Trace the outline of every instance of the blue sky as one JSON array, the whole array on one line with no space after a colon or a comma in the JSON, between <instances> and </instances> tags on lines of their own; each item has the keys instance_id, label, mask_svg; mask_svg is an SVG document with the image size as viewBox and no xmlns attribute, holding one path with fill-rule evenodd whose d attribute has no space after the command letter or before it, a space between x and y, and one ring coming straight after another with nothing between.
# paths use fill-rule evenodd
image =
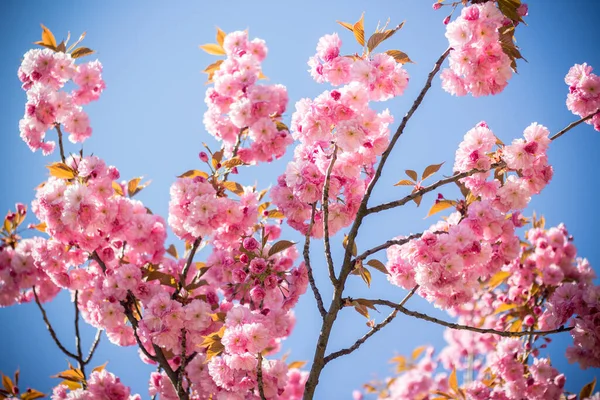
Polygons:
<instances>
[{"instance_id":1,"label":"blue sky","mask_svg":"<svg viewBox=\"0 0 600 400\"><path fill-rule=\"evenodd\" d=\"M227 3L191 1L20 2L0 1L0 35L4 42L0 73L1 188L0 211L5 212L17 202L29 203L34 195L33 188L46 178L45 164L59 157L45 158L39 153L31 153L19 137L18 122L23 113L25 98L16 74L22 56L40 36L40 22L51 28L59 40L70 30L74 37L87 30L86 45L96 50L103 67L107 87L100 100L86 107L95 133L83 146L86 153L93 152L119 168L124 179L143 175L153 183L138 196L156 213L167 216L169 187L177 174L201 166L197 156L203 141L216 146L203 127L205 75L199 72L216 58L200 51L197 45L214 41L216 25L227 32L249 28L250 36L265 39L270 51L262 69L272 82L287 85L291 101L286 116L288 124L296 100L317 95L328 87L314 83L307 72L307 58L313 55L319 37L337 30L344 42L343 53L358 51L352 35L334 21L356 21L364 10L367 31L373 31L378 20L407 23L383 48L404 50L417 64L407 65L411 83L403 96L385 104L399 121L416 96L434 62L447 46L442 23L446 11L432 11L430 1L419 0L258 2L232 1ZM562 79L572 64L586 62L600 69L598 5L595 1L574 0L567 2L536 2L531 5L527 25L518 27L517 42L528 62L519 61L519 72L501 95L487 98L455 98L442 91L438 79L402 137L375 192L372 205L405 195L404 189L392 186L406 168L421 170L429 164L447 161L440 173L450 174L456 148L466 131L483 119L505 143L522 136L523 129L535 120L556 132L576 118L564 107L568 89ZM556 173L550 185L532 201L529 210L545 215L549 225L565 222L581 254L600 272L600 255L596 238L598 179L593 167L600 144L600 133L585 125L575 129L553 144L548 155ZM442 328L401 316L355 353L328 365L323 373L316 398L349 398L352 390L371 378L388 376L392 369L386 360L422 344L443 345ZM23 383L46 392L59 381L48 377L66 368L65 358L53 344L33 303L1 310L0 371L11 373L20 366ZM419 209L411 205L368 218L359 238L359 248L365 249L398 235L421 231L434 221L423 219L435 195L430 195ZM141 363L134 348L121 349L110 344L104 336L93 365L109 361L108 368L146 398L149 367ZM320 322L312 294L306 293L296 310L297 326L283 348L291 351L289 360L311 360ZM550 354L554 364L567 375L567 388L576 392L599 372L595 370L581 372L578 366L569 365L563 357L569 334L555 338ZM367 330L362 317L348 309L338 319L330 345L332 351L350 345ZM72 307L65 292L47 308L62 341L73 346ZM378 275L369 291L357 277L350 280L348 295L400 299L405 294ZM244 170L239 178L242 183L267 187L283 171L291 153L275 164ZM315 259L317 280L326 299L330 298L323 258ZM416 298L409 302L410 307L443 315ZM335 240L334 259L341 259L341 240ZM302 240L297 233L287 229L283 234L294 241ZM92 341L93 329L84 329L84 344ZM313 254L319 254L321 245L313 245ZM382 319L387 315L384 309L375 318ZM182 247L171 234L168 240ZM70 144L70 152L80 149Z\"/></svg>"}]
</instances>

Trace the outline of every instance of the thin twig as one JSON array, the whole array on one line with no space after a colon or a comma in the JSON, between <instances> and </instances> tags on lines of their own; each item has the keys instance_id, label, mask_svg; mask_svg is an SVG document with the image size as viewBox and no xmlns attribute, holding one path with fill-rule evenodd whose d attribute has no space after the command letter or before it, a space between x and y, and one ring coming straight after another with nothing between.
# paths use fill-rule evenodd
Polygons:
<instances>
[{"instance_id":1,"label":"thin twig","mask_svg":"<svg viewBox=\"0 0 600 400\"><path fill-rule=\"evenodd\" d=\"M497 168L503 168L506 164L502 161L491 164L489 168L484 170L474 169L453 175L447 178L439 180L433 184L423 188L408 195L401 199L376 206L366 209L366 215L401 206L417 198L442 186L459 180L477 173L484 173ZM550 138L552 142L570 130L594 116L600 111L596 111L596 112L581 119L573 122Z\"/></svg>"},{"instance_id":2,"label":"thin twig","mask_svg":"<svg viewBox=\"0 0 600 400\"><path fill-rule=\"evenodd\" d=\"M402 134L409 120L421 104L432 83L434 77L439 71L442 64L449 54L452 48L448 48L437 61L429 75L423 88L406 114L382 155L378 166L366 190L349 233L346 249L337 283L334 287L333 298L328 312L325 316L317 342L311 370L305 388L303 400L312 400L322 370L325 365L324 361L325 353L333 325L340 309L345 283L354 266L351 260L356 237L365 216L371 194L382 173L383 168L395 145Z\"/></svg>"},{"instance_id":3,"label":"thin twig","mask_svg":"<svg viewBox=\"0 0 600 400\"><path fill-rule=\"evenodd\" d=\"M62 162L65 163L66 160L64 152L63 141L63 137L62 132L60 126L61 125L57 123L54 125L58 135L59 145L60 154Z\"/></svg>"},{"instance_id":4,"label":"thin twig","mask_svg":"<svg viewBox=\"0 0 600 400\"><path fill-rule=\"evenodd\" d=\"M460 330L465 330L485 334L492 334L504 337L519 337L533 335L544 336L557 333L570 331L574 327L561 327L557 329L544 331L525 331L519 332L501 331L489 328L480 328L458 324L438 319L422 313L406 309L403 305L386 300L376 299L378 300L365 300L377 305L384 305L395 309L404 314L431 322L450 328ZM360 301L365 299L356 299Z\"/></svg>"},{"instance_id":5,"label":"thin twig","mask_svg":"<svg viewBox=\"0 0 600 400\"><path fill-rule=\"evenodd\" d=\"M257 376L257 384L259 393L261 400L266 400L266 397L264 393L264 388L262 370L262 362L263 358L261 353L258 354Z\"/></svg>"},{"instance_id":6,"label":"thin twig","mask_svg":"<svg viewBox=\"0 0 600 400\"><path fill-rule=\"evenodd\" d=\"M65 348L58 338L56 333L53 328L47 316L47 314L41 303L37 294L35 286L33 286L33 292L36 303L42 314L43 319L50 334L56 344L63 353L69 357L73 358L73 359L77 360L77 355L71 352Z\"/></svg>"},{"instance_id":7,"label":"thin twig","mask_svg":"<svg viewBox=\"0 0 600 400\"><path fill-rule=\"evenodd\" d=\"M78 357L77 360L79 365L78 366L81 371L85 381L86 376L85 371L85 364L83 360L83 355L81 345L81 339L79 325L79 318L78 295L78 290L75 290L74 298L75 314L74 320L75 330L75 339L76 349Z\"/></svg>"},{"instance_id":8,"label":"thin twig","mask_svg":"<svg viewBox=\"0 0 600 400\"><path fill-rule=\"evenodd\" d=\"M123 306L125 315L131 324L133 329L135 338L138 345L144 354L150 359L158 363L163 369L169 378L174 387L177 387L178 383L178 375L170 366L161 348L157 345L151 342L152 347L155 353L154 357L147 351L140 338L137 331L138 322L129 306L128 301L122 301L119 303ZM95 250L90 257L100 264L102 270L105 272L107 268L105 263L104 263ZM180 400L188 400L189 396L186 391L182 389L183 390L178 391L178 396ZM128 295L128 300L134 304L137 302L133 294L129 290Z\"/></svg>"},{"instance_id":9,"label":"thin twig","mask_svg":"<svg viewBox=\"0 0 600 400\"><path fill-rule=\"evenodd\" d=\"M309 282L315 298L320 315L324 317L326 313L321 295L315 281L311 265L310 258L310 245L312 229L313 228L316 210L316 203L313 203L312 206L311 216L307 232L305 236L305 240L303 252L304 260L307 271Z\"/></svg>"},{"instance_id":10,"label":"thin twig","mask_svg":"<svg viewBox=\"0 0 600 400\"><path fill-rule=\"evenodd\" d=\"M417 233L419 234L414 234L404 238L400 239L393 239L389 240L382 244L374 247L364 252L356 257L356 260L364 260L369 256L380 251L388 248L394 245L402 245L407 243L412 240L420 238L424 233Z\"/></svg>"},{"instance_id":11,"label":"thin twig","mask_svg":"<svg viewBox=\"0 0 600 400\"><path fill-rule=\"evenodd\" d=\"M202 237L195 239L194 241L180 277L177 290L173 294L172 298L174 299L181 290L185 285L186 279L191 265L196 252L202 240Z\"/></svg>"},{"instance_id":12,"label":"thin twig","mask_svg":"<svg viewBox=\"0 0 600 400\"><path fill-rule=\"evenodd\" d=\"M594 117L596 114L600 113L600 109L593 113L577 121L571 123L551 137L550 138L552 141L558 138L573 128L582 123Z\"/></svg>"},{"instance_id":13,"label":"thin twig","mask_svg":"<svg viewBox=\"0 0 600 400\"><path fill-rule=\"evenodd\" d=\"M241 144L241 138L243 131L247 128L242 128L237 136L235 145L234 146L232 153L232 158L236 157L239 150L239 148ZM229 171L224 174L223 179L225 181L226 181L231 171Z\"/></svg>"},{"instance_id":14,"label":"thin twig","mask_svg":"<svg viewBox=\"0 0 600 400\"><path fill-rule=\"evenodd\" d=\"M348 348L343 349L330 354L324 358L325 364L337 358L351 353L356 350L367 340L372 336L383 328L388 324L397 316L398 310L394 309L382 322L376 325L368 332L362 337L356 341L353 345ZM419 286L417 284L405 297L399 304L404 305L410 298L415 293Z\"/></svg>"},{"instance_id":15,"label":"thin twig","mask_svg":"<svg viewBox=\"0 0 600 400\"><path fill-rule=\"evenodd\" d=\"M101 338L102 330L98 329L95 336L94 340L90 349L87 356L84 361L84 364L88 364L91 360L97 348Z\"/></svg>"},{"instance_id":16,"label":"thin twig","mask_svg":"<svg viewBox=\"0 0 600 400\"><path fill-rule=\"evenodd\" d=\"M334 148L328 168L326 173L323 191L322 203L323 215L324 242L326 261L328 266L329 276L331 281L334 286L337 284L337 279L335 273L334 265L331 253L331 249L329 233L329 194L331 175L333 168L337 158L337 145L334 145Z\"/></svg>"}]
</instances>

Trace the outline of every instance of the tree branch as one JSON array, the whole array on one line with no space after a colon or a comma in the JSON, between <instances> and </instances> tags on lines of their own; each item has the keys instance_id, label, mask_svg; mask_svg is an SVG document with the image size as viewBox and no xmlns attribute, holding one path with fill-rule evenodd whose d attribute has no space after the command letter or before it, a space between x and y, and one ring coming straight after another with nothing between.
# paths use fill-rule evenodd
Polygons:
<instances>
[{"instance_id":1,"label":"tree branch","mask_svg":"<svg viewBox=\"0 0 600 400\"><path fill-rule=\"evenodd\" d=\"M78 295L78 290L75 290L74 298L75 314L74 320L75 330L75 337L76 349L78 357L77 360L79 365L78 366L81 371L84 378L86 378L85 369L85 364L82 351L81 344L81 339L79 325L79 318Z\"/></svg>"},{"instance_id":2,"label":"tree branch","mask_svg":"<svg viewBox=\"0 0 600 400\"><path fill-rule=\"evenodd\" d=\"M380 251L388 248L394 245L402 245L407 243L412 240L420 238L424 233L417 233L419 234L414 234L401 239L393 239L389 240L382 244L365 251L361 254L356 257L356 261L365 259L369 256ZM438 233L446 233L444 232L435 232Z\"/></svg>"},{"instance_id":3,"label":"tree branch","mask_svg":"<svg viewBox=\"0 0 600 400\"><path fill-rule=\"evenodd\" d=\"M570 331L574 327L561 327L557 329L544 331L527 331L517 332L501 331L489 328L480 328L449 322L432 317L426 314L406 309L402 304L397 304L387 300L376 299L378 300L367 300L373 304L380 305L384 305L395 309L404 314L450 328L460 330L465 330L485 334L492 334L504 337L521 337L531 335L545 336L551 334ZM365 299L356 299L360 301Z\"/></svg>"},{"instance_id":4,"label":"tree branch","mask_svg":"<svg viewBox=\"0 0 600 400\"><path fill-rule=\"evenodd\" d=\"M325 180L324 184L322 201L323 213L324 242L326 259L328 267L330 280L334 286L337 284L337 279L335 273L334 265L331 253L331 249L329 233L329 194L331 174L334 165L337 158L337 145L334 145L334 149L331 158L330 163L326 172Z\"/></svg>"},{"instance_id":5,"label":"tree branch","mask_svg":"<svg viewBox=\"0 0 600 400\"><path fill-rule=\"evenodd\" d=\"M62 162L65 163L66 160L64 152L62 133L59 122L54 124L54 125L58 135L59 145L60 154Z\"/></svg>"},{"instance_id":6,"label":"tree branch","mask_svg":"<svg viewBox=\"0 0 600 400\"><path fill-rule=\"evenodd\" d=\"M314 224L314 220L316 211L316 203L313 203L312 207L311 216L307 232L305 236L305 240L303 252L304 260L307 270L310 285L314 295L317 305L321 317L324 317L326 313L321 295L315 281L310 261L310 244L312 228Z\"/></svg>"},{"instance_id":7,"label":"tree branch","mask_svg":"<svg viewBox=\"0 0 600 400\"><path fill-rule=\"evenodd\" d=\"M397 316L398 310L394 309L382 322L376 325L367 333L362 337L356 341L353 345L348 348L343 349L330 354L324 358L325 364L335 359L344 355L347 355L358 349L362 344L372 336L383 328L388 324ZM404 305L413 295L419 287L417 284L405 297L399 304Z\"/></svg>"},{"instance_id":8,"label":"tree branch","mask_svg":"<svg viewBox=\"0 0 600 400\"><path fill-rule=\"evenodd\" d=\"M325 365L324 361L325 353L333 325L340 309L345 283L353 267L351 260L354 243L363 219L366 215L367 205L374 187L379 179L384 166L396 143L402 134L408 122L422 102L431 85L433 78L439 71L443 62L447 57L451 49L450 47L440 56L429 75L425 84L420 93L407 113L392 138L387 148L383 153L376 171L367 188L356 215L355 219L348 236L348 240L342 266L337 283L334 287L333 299L328 312L325 316L315 350L313 361L308 380L305 385L304 400L313 399L322 369Z\"/></svg>"},{"instance_id":9,"label":"tree branch","mask_svg":"<svg viewBox=\"0 0 600 400\"><path fill-rule=\"evenodd\" d=\"M441 186L454 182L477 173L487 172L496 168L501 168L505 166L504 160L496 163L491 164L489 169L484 170L474 169L453 175L447 178L440 180L429 186L423 188L399 200L393 201L369 208L366 211L366 215L375 213L392 208L402 206L416 198L434 190ZM553 141L580 124L588 120L600 112L600 110L592 114L573 122L551 137L550 140Z\"/></svg>"},{"instance_id":10,"label":"tree branch","mask_svg":"<svg viewBox=\"0 0 600 400\"><path fill-rule=\"evenodd\" d=\"M191 248L187 259L181 274L177 290L174 291L172 298L174 299L181 290L185 285L186 279L191 265L196 252L202 240L202 237L198 237L200 238L195 239Z\"/></svg>"},{"instance_id":11,"label":"tree branch","mask_svg":"<svg viewBox=\"0 0 600 400\"><path fill-rule=\"evenodd\" d=\"M264 393L264 388L262 370L262 362L263 358L261 353L258 354L257 376L257 384L259 393L261 400L266 400L266 397Z\"/></svg>"},{"instance_id":12,"label":"tree branch","mask_svg":"<svg viewBox=\"0 0 600 400\"><path fill-rule=\"evenodd\" d=\"M551 142L552 141L558 138L573 128L586 121L592 118L597 114L600 113L600 109L589 115L571 123L551 137L550 138Z\"/></svg>"},{"instance_id":13,"label":"tree branch","mask_svg":"<svg viewBox=\"0 0 600 400\"><path fill-rule=\"evenodd\" d=\"M94 340L86 358L84 361L84 364L88 364L91 360L97 348L101 338L102 329L98 329L95 336Z\"/></svg>"},{"instance_id":14,"label":"tree branch","mask_svg":"<svg viewBox=\"0 0 600 400\"><path fill-rule=\"evenodd\" d=\"M36 303L42 314L43 319L49 332L55 343L64 354L71 358L77 360L77 355L71 352L65 348L58 338L56 333L53 328L47 316L47 314L41 303L37 294L35 286L33 286L33 292Z\"/></svg>"}]
</instances>

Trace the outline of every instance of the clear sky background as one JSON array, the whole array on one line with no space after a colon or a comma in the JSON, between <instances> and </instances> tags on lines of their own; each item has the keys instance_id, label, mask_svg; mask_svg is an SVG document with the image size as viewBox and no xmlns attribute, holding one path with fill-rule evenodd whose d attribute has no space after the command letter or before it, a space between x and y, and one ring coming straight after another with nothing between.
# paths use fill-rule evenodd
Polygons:
<instances>
[{"instance_id":1,"label":"clear sky background","mask_svg":"<svg viewBox=\"0 0 600 400\"><path fill-rule=\"evenodd\" d=\"M153 183L138 196L155 213L167 216L170 184L179 173L202 166L197 157L203 141L218 147L202 126L206 76L199 71L216 59L198 49L199 44L214 42L216 25L228 32L249 28L250 36L265 39L270 51L262 69L272 82L287 85L291 102L284 120L288 123L297 99L319 95L327 86L315 84L307 72L306 60L313 55L319 37L337 30L344 42L343 53L353 53L359 49L351 34L336 24L336 20L355 22L364 10L367 33L389 17L393 26L406 19L405 27L381 48L403 50L417 63L406 66L411 78L404 96L385 104L395 116L394 130L422 86L437 57L447 48L442 21L447 10L432 11L432 0L322 1L234 1L224 2L178 1L29 2L4 0L0 3L0 35L4 42L0 67L0 151L1 213L14 208L14 202L30 203L34 195L33 188L47 178L45 164L58 159L58 153L48 158L30 152L19 136L18 123L23 114L25 98L16 74L22 56L40 36L40 22L49 27L60 41L70 31L74 37L87 30L85 45L96 50L103 67L107 87L99 101L87 106L94 134L84 145L85 154L92 152L119 168L123 180L142 175ZM405 195L407 188L393 187L405 168L421 170L429 164L447 161L440 173L450 174L456 148L466 131L483 119L505 143L522 136L523 129L536 120L555 132L576 119L564 105L568 90L563 77L574 63L586 62L599 69L600 6L596 1L573 0L567 1L531 1L527 26L518 26L517 41L528 62L519 61L519 72L501 95L485 98L455 98L444 92L438 79L402 137L374 194L372 205ZM600 271L600 254L597 237L598 211L598 177L595 167L600 145L600 133L583 124L553 143L548 155L556 173L550 185L532 201L529 210L546 216L548 227L564 222L573 236L580 256L588 258L596 271ZM408 354L416 345L431 344L441 349L443 328L401 315L390 325L366 343L359 351L330 363L322 374L317 399L350 399L351 391L372 378L389 376L393 367L386 362L396 354ZM50 339L35 303L0 309L0 371L10 375L20 366L22 383L47 392L60 381L48 377L67 368L65 358ZM435 221L423 219L436 194L425 197L419 210L412 204L369 218L358 239L359 249L367 249L394 236L422 231ZM118 348L103 337L92 366L109 361L108 368L146 399L150 368L140 361L135 347ZM283 349L291 352L289 360L311 360L321 322L310 290L296 308L297 326ZM549 353L555 366L567 375L567 388L576 393L599 372L566 363L563 352L572 338L566 333L555 337ZM364 318L349 309L340 313L328 348L333 351L350 345L367 331ZM46 308L62 341L73 348L73 310L68 293L63 293ZM348 295L401 300L405 291L389 285L383 276L376 276L370 291L358 277L350 277ZM271 165L242 170L239 182L267 187L284 169L293 149L283 159ZM320 243L313 245L317 281L326 300L331 296ZM411 299L409 307L444 316L420 299ZM88 326L83 330L84 344L90 343L95 332ZM299 234L287 228L282 235L297 242L302 239ZM335 242L334 257L339 261L342 255L340 236ZM382 309L374 318L381 321L389 310ZM168 243L182 244L171 234ZM207 255L207 248L197 256L198 261ZM68 152L80 149L69 143Z\"/></svg>"}]
</instances>

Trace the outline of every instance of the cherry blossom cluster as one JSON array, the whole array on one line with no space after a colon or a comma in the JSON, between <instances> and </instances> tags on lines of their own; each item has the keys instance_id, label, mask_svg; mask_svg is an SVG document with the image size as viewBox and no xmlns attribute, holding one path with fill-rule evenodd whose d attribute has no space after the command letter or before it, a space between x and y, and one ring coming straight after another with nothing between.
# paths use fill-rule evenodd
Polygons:
<instances>
[{"instance_id":1,"label":"cherry blossom cluster","mask_svg":"<svg viewBox=\"0 0 600 400\"><path fill-rule=\"evenodd\" d=\"M481 4L476 4L463 8L459 17L447 25L446 36L452 49L450 53L450 68L444 70L441 75L442 87L448 92L454 95L463 96L470 92L474 97L498 94L505 88L512 74L510 57L503 52L498 30L508 21L492 1Z\"/></svg>"},{"instance_id":2,"label":"cherry blossom cluster","mask_svg":"<svg viewBox=\"0 0 600 400\"><path fill-rule=\"evenodd\" d=\"M466 134L456 153L455 172L465 172L475 169L483 171L461 180L470 192L471 203L463 201L456 207L461 209L452 214L448 219L433 226L420 238L399 246L392 246L387 250L389 279L394 284L409 289L418 284L420 293L429 300L444 308L452 307L470 299L479 285L478 280L493 275L505 264L515 259L519 252L519 240L514 230L521 225L520 212L528 204L531 195L539 193L552 177L552 169L547 163L546 151L549 143L548 130L541 125L533 124L524 130L525 139L516 139L511 145L503 146L496 154L488 155L498 140L483 121ZM502 180L495 177L491 181L487 181L494 158L502 160L506 166L502 175L514 170L519 173Z\"/></svg>"},{"instance_id":3,"label":"cherry blossom cluster","mask_svg":"<svg viewBox=\"0 0 600 400\"><path fill-rule=\"evenodd\" d=\"M107 399L114 400L141 400L142 398L139 394L131 395L131 390L120 381L120 379L113 374L103 369L100 371L93 371L87 379L87 387L69 390L68 386L62 384L55 387L51 397L52 400L103 400Z\"/></svg>"},{"instance_id":4,"label":"cherry blossom cluster","mask_svg":"<svg viewBox=\"0 0 600 400\"><path fill-rule=\"evenodd\" d=\"M264 41L260 39L248 40L247 31L236 31L225 36L223 46L227 57L213 74L214 87L207 90L205 99L208 109L204 116L204 123L208 132L218 139L223 141L226 154L230 155L236 151L241 160L250 164L261 162L268 162L281 157L292 140L287 129L278 126L281 116L285 112L288 100L287 89L281 85L261 85L257 83L261 76L261 63L267 55L267 48ZM238 140L245 139L249 142L247 146L239 147Z\"/></svg>"},{"instance_id":5,"label":"cherry blossom cluster","mask_svg":"<svg viewBox=\"0 0 600 400\"><path fill-rule=\"evenodd\" d=\"M21 136L33 152L40 148L46 156L54 151L55 141L44 141L47 130L60 125L70 133L69 140L74 143L80 143L91 136L92 131L87 113L83 110L82 106L98 99L105 86L102 76L102 66L98 60L76 65L74 60L69 53L44 49L32 49L25 54L18 73L23 88L27 94L27 102L23 119L19 123ZM65 84L70 81L77 87L70 92L64 90Z\"/></svg>"},{"instance_id":6,"label":"cherry blossom cluster","mask_svg":"<svg viewBox=\"0 0 600 400\"><path fill-rule=\"evenodd\" d=\"M378 113L369 107L369 101L382 101L401 94L408 83L408 74L392 57L384 53L354 60L339 55L341 40L334 34L322 37L317 47L317 55L308 62L313 66L313 74L319 82L327 81L336 85L346 84L335 90L324 92L314 99L303 99L298 102L292 118L292 135L300 143L295 150L293 161L288 164L285 174L278 177L278 185L272 189L270 194L274 202L285 214L289 225L303 233L307 232L311 213L311 205L321 201L328 169L334 156L336 159L330 174L329 191L329 230L332 235L351 223L356 213L377 159L389 144L389 125L394 120L387 110ZM315 222L311 234L315 237L323 237L323 212L322 207L315 212ZM331 70L348 69L338 78Z\"/></svg>"},{"instance_id":7,"label":"cherry blossom cluster","mask_svg":"<svg viewBox=\"0 0 600 400\"><path fill-rule=\"evenodd\" d=\"M5 307L26 302L30 302L35 297L31 289L34 285L40 302L46 302L52 300L58 293L60 289L53 283L45 272L36 266L32 253L37 240L43 241L45 239L37 238L34 239L24 239L19 241L14 248L10 246L4 246L0 247L0 307Z\"/></svg>"},{"instance_id":8,"label":"cherry blossom cluster","mask_svg":"<svg viewBox=\"0 0 600 400\"><path fill-rule=\"evenodd\" d=\"M569 110L580 117L586 117L600 111L600 77L592 72L593 68L585 63L582 64L575 64L569 71L565 78L565 82L569 87L569 92L566 103ZM596 130L600 131L600 114L594 114L596 115L586 122L593 125Z\"/></svg>"},{"instance_id":9,"label":"cherry blossom cluster","mask_svg":"<svg viewBox=\"0 0 600 400\"><path fill-rule=\"evenodd\" d=\"M213 236L215 241L229 246L232 241L236 241L251 227L257 222L258 214L258 204L257 193L248 190L240 196L240 200L236 201L223 195L223 188L201 176L191 178L178 178L170 188L171 199L169 205L169 214L168 221L175 234L182 239L192 241L197 238Z\"/></svg>"}]
</instances>

